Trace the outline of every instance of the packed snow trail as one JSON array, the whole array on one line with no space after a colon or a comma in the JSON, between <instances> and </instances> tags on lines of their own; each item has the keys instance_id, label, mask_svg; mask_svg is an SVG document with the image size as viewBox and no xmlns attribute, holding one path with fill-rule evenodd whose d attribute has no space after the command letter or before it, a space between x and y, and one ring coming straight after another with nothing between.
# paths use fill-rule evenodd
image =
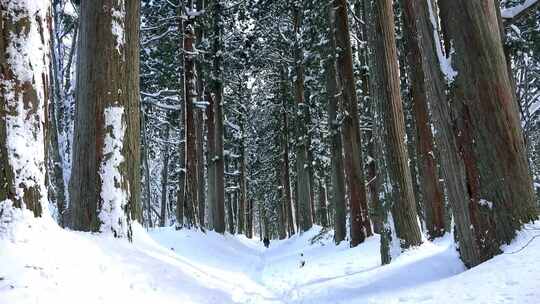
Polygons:
<instances>
[{"instance_id":1,"label":"packed snow trail","mask_svg":"<svg viewBox=\"0 0 540 304\"><path fill-rule=\"evenodd\" d=\"M350 250L345 242L339 246L333 245L331 234L319 234L319 227L287 240L271 242L269 249L264 248L261 242L240 236L220 235L215 233L161 228L146 232L142 227L135 225L133 244L101 235L63 230L49 220L24 219L19 222L12 231L0 238L0 304L137 303L225 304L230 303L254 304L395 303L540 303L540 239L530 241L535 235L540 234L540 223L521 232L513 244L504 249L506 253L467 272L459 260L451 238L447 236L435 242L428 242L399 256L390 265L380 266L378 237L369 238L364 244ZM322 237L312 244L314 236Z\"/></svg>"}]
</instances>

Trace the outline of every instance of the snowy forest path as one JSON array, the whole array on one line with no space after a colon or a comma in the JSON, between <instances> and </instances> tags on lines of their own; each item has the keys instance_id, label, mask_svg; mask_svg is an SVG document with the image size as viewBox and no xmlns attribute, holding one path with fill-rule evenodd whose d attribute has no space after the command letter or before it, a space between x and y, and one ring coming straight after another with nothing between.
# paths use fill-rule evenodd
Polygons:
<instances>
[{"instance_id":1,"label":"snowy forest path","mask_svg":"<svg viewBox=\"0 0 540 304\"><path fill-rule=\"evenodd\" d=\"M346 241L336 247L330 236L314 245L311 241L319 232L315 230L285 240L272 241L269 248L264 248L261 242L240 236L222 235L206 232L204 243L193 232L187 231L180 233L163 231L151 234L161 245L174 250L174 254L181 260L188 260L214 278L221 278L227 284L226 289L230 291L232 303L265 304L336 303L340 299L347 299L360 292L365 296L375 298L388 291L389 285L394 290L405 290L417 285L451 276L463 271L463 266L457 260L455 252L446 245L430 245L417 254L418 258L400 266L398 262L389 267L380 267L379 241L377 237L368 239L363 245L351 250ZM180 247L185 243L189 241L189 251ZM426 270L419 274L415 269ZM178 239L180 235L184 240Z\"/></svg>"},{"instance_id":2,"label":"snowy forest path","mask_svg":"<svg viewBox=\"0 0 540 304\"><path fill-rule=\"evenodd\" d=\"M0 304L24 304L45 303L68 304L150 303L173 304L284 304L419 303L445 304L458 303L518 303L537 304L539 299L540 273L538 258L540 243L533 239L540 230L540 222L520 234L515 242L504 249L507 253L465 272L450 235L433 242L426 241L423 245L401 254L390 265L380 266L379 239L376 235L359 246L350 249L346 241L336 247L330 235L313 243L313 237L319 235L320 229L314 229L286 240L272 241L267 250L259 240L248 239L244 236L187 230L175 231L174 227L156 228L147 231L139 225L134 225L134 243L104 235L65 230L50 221L34 221L18 224L16 240L0 239Z\"/></svg>"}]
</instances>

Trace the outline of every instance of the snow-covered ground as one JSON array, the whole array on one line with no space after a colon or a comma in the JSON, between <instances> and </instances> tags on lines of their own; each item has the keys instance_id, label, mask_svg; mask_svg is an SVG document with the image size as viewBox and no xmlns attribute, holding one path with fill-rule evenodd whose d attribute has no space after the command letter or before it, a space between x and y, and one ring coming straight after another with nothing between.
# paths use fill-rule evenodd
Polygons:
<instances>
[{"instance_id":1,"label":"snow-covered ground","mask_svg":"<svg viewBox=\"0 0 540 304\"><path fill-rule=\"evenodd\" d=\"M0 304L135 303L183 304L202 303L454 303L540 303L540 238L533 239L540 231L540 223L527 226L512 245L504 248L505 253L467 272L459 260L450 237L431 242L404 253L387 266L380 267L378 237L372 237L359 247L351 249L345 244L334 246L329 235L312 244L311 240L321 229L315 228L301 236L282 241L273 241L267 250L260 242L243 237L164 228L147 232L136 224L134 230L134 244L102 235L62 230L49 220L26 219L18 223L11 234L0 239Z\"/></svg>"}]
</instances>

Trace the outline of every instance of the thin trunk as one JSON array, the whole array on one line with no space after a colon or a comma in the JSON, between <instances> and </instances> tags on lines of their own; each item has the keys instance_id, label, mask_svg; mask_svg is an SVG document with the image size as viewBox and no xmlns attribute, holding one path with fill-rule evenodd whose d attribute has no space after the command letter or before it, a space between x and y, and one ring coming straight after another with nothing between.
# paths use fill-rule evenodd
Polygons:
<instances>
[{"instance_id":1,"label":"thin trunk","mask_svg":"<svg viewBox=\"0 0 540 304\"><path fill-rule=\"evenodd\" d=\"M233 201L233 192L231 191L232 192L227 193L227 198L225 201L225 203L227 211L227 218L228 230L230 234L234 234L234 220Z\"/></svg>"},{"instance_id":2,"label":"thin trunk","mask_svg":"<svg viewBox=\"0 0 540 304\"><path fill-rule=\"evenodd\" d=\"M216 232L221 233L225 233L225 222L224 199L225 192L224 175L224 137L223 114L223 76L222 72L223 62L222 51L224 50L223 43L222 5L220 0L214 3L213 13L214 31L213 53L214 51L213 70L213 83L214 105L215 141L215 199L216 205L214 219L215 217L214 227Z\"/></svg>"},{"instance_id":3,"label":"thin trunk","mask_svg":"<svg viewBox=\"0 0 540 304\"><path fill-rule=\"evenodd\" d=\"M216 221L216 194L215 189L216 183L215 176L216 178L215 163L215 136L214 113L214 102L212 96L208 90L206 94L206 100L209 102L206 108L207 126L207 177L208 178L207 185L208 189L207 193L208 201L208 229L214 229L214 224Z\"/></svg>"},{"instance_id":4,"label":"thin trunk","mask_svg":"<svg viewBox=\"0 0 540 304\"><path fill-rule=\"evenodd\" d=\"M169 146L168 144L170 132L170 127L167 122L165 133L165 142L163 152L162 150L163 156L163 164L161 182L161 200L160 221L159 226L163 228L166 224L167 214L168 188L168 178L169 156Z\"/></svg>"},{"instance_id":5,"label":"thin trunk","mask_svg":"<svg viewBox=\"0 0 540 304\"><path fill-rule=\"evenodd\" d=\"M336 57L335 30L335 10L333 6L329 6L329 19L330 30L328 37L330 54L325 63L328 106L328 121L330 137L331 165L332 203L334 210L334 239L337 245L346 238L346 212L345 189L345 181L343 157L342 139L340 125L338 121L338 106L342 97L337 77Z\"/></svg>"},{"instance_id":6,"label":"thin trunk","mask_svg":"<svg viewBox=\"0 0 540 304\"><path fill-rule=\"evenodd\" d=\"M205 110L201 107L196 107L195 111L196 139L197 172L198 188L198 216L201 227L205 227L206 191L205 187L204 170L205 166L204 159L204 113ZM202 102L205 96L203 80L205 78L203 74L203 66L201 62L196 68L197 72L197 82L198 102ZM196 28L196 45L200 46L204 38L204 32L202 22ZM197 10L204 10L205 6L204 0L197 0Z\"/></svg>"},{"instance_id":7,"label":"thin trunk","mask_svg":"<svg viewBox=\"0 0 540 304\"><path fill-rule=\"evenodd\" d=\"M62 88L61 88L63 76L62 71L63 66L59 51L61 42L58 36L59 29L50 27L49 30L51 45L51 62L50 66L52 74L51 85L52 92L49 107L48 119L50 128L47 133L48 143L48 172L49 200L56 204L58 216L58 222L61 227L65 227L66 223L66 203L63 163L62 161L59 140L59 133L58 114L62 100ZM59 2L55 0L53 4L55 27L59 26L59 20L58 19L60 12L57 11Z\"/></svg>"},{"instance_id":8,"label":"thin trunk","mask_svg":"<svg viewBox=\"0 0 540 304\"><path fill-rule=\"evenodd\" d=\"M247 210L246 231L246 237L251 238L249 239L253 238L253 199L250 199L248 202Z\"/></svg>"},{"instance_id":9,"label":"thin trunk","mask_svg":"<svg viewBox=\"0 0 540 304\"><path fill-rule=\"evenodd\" d=\"M319 202L318 219L319 223L322 227L326 228L330 225L328 224L327 207L327 197L326 186L322 180L318 178L319 190Z\"/></svg>"},{"instance_id":10,"label":"thin trunk","mask_svg":"<svg viewBox=\"0 0 540 304\"><path fill-rule=\"evenodd\" d=\"M300 37L302 24L303 14L302 8L296 6L293 10L293 25L296 38L294 48L295 72L294 85L297 119L296 167L297 171L298 211L299 219L297 216L297 221L299 225L299 230L303 232L309 230L312 226L310 194L309 161L309 152L308 132L305 119L305 113L307 105L305 102L304 89L304 55Z\"/></svg>"},{"instance_id":11,"label":"thin trunk","mask_svg":"<svg viewBox=\"0 0 540 304\"><path fill-rule=\"evenodd\" d=\"M143 158L144 171L145 175L144 177L145 179L144 183L145 187L144 189L145 193L145 201L144 203L146 211L146 220L142 221L149 227L153 226L151 210L151 199L150 176L150 170L148 161L149 155L149 149L147 136L146 129L146 114L143 109L141 116L141 122L142 138Z\"/></svg>"},{"instance_id":12,"label":"thin trunk","mask_svg":"<svg viewBox=\"0 0 540 304\"><path fill-rule=\"evenodd\" d=\"M239 189L240 193L239 192L238 229L238 233L247 235L246 230L246 220L247 216L246 212L247 196L246 160L245 138L243 135L241 140L242 140L240 148L240 170L239 181L240 185ZM240 125L242 134L245 132L244 128L244 122Z\"/></svg>"},{"instance_id":13,"label":"thin trunk","mask_svg":"<svg viewBox=\"0 0 540 304\"><path fill-rule=\"evenodd\" d=\"M284 208L286 214L285 216L287 224L287 229L289 236L295 235L295 230L292 201L290 177L289 143L288 106L289 102L287 84L288 81L285 73L285 68L281 67L280 73L281 77L282 119L282 135L281 178L281 185L283 189L283 194L282 196Z\"/></svg>"},{"instance_id":14,"label":"thin trunk","mask_svg":"<svg viewBox=\"0 0 540 304\"><path fill-rule=\"evenodd\" d=\"M184 29L183 41L184 79L184 111L185 137L185 174L184 193L185 199L184 203L186 207L185 212L187 223L185 223L188 228L198 225L198 187L196 139L195 112L194 107L198 95L196 85L195 54L194 43L195 43L194 18L189 18L184 21L183 29Z\"/></svg>"}]
</instances>

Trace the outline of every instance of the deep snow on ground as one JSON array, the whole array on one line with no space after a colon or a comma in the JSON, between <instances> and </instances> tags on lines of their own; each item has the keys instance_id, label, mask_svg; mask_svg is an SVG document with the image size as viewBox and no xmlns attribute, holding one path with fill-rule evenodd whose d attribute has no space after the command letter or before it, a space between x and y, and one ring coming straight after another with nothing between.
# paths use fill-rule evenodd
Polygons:
<instances>
[{"instance_id":1,"label":"deep snow on ground","mask_svg":"<svg viewBox=\"0 0 540 304\"><path fill-rule=\"evenodd\" d=\"M378 237L372 237L359 247L351 249L344 243L338 246L333 245L330 234L311 245L311 240L321 230L317 227L303 234L284 241L272 241L268 250L257 240L251 240L242 236L220 235L215 233L161 228L147 232L139 226L134 227L134 243L102 235L63 230L47 219L26 219L16 224L11 235L0 236L0 304L39 303L65 304L70 303L155 303L164 304L217 303L491 303L540 303L540 238L533 239L540 231L540 223L528 226L511 245L503 249L507 252L467 272L459 260L451 237L447 236L434 242L425 242L422 246L405 252L389 265L380 267Z\"/></svg>"}]
</instances>

